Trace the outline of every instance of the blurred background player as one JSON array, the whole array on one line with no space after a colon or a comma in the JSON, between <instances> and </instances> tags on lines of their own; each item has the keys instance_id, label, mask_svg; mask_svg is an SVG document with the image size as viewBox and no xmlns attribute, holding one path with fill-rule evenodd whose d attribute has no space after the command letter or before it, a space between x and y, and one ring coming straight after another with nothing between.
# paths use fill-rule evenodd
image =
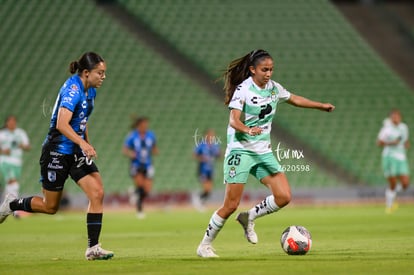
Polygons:
<instances>
[{"instance_id":1,"label":"blurred background player","mask_svg":"<svg viewBox=\"0 0 414 275\"><path fill-rule=\"evenodd\" d=\"M214 129L207 129L202 140L198 140L193 154L198 163L197 172L202 188L201 193L193 198L193 204L198 210L203 211L205 202L209 197L213 187L214 163L216 159L220 158L220 146L216 138Z\"/></svg>"},{"instance_id":2,"label":"blurred background player","mask_svg":"<svg viewBox=\"0 0 414 275\"><path fill-rule=\"evenodd\" d=\"M70 176L84 192L88 198L89 204L87 209L86 222L88 238L88 245L84 255L87 260L106 260L113 257L115 253L103 249L98 241L102 227L104 190L101 176L96 165L92 159L98 156L95 149L89 142L89 137L87 127L88 120L94 108L94 103L96 95L96 88L100 88L106 76L106 64L103 58L94 52L86 52L79 59L70 63L69 70L72 76L67 79L59 91L50 121L48 133L42 145L42 153L40 158L42 191L44 197L32 196L17 199L12 193L7 194L4 201L0 207L0 223L4 222L8 215L18 210L37 213L54 214L58 211L66 179Z\"/></svg>"},{"instance_id":3,"label":"blurred background player","mask_svg":"<svg viewBox=\"0 0 414 275\"><path fill-rule=\"evenodd\" d=\"M388 186L385 192L386 213L391 213L398 208L398 204L395 202L397 193L402 189L407 189L409 185L409 168L407 160L406 151L409 147L409 131L407 125L402 122L402 116L399 110L393 109L390 113L389 117L384 120L383 125L378 135L377 143L379 147L383 147L382 156L382 166L384 174L388 182Z\"/></svg>"},{"instance_id":4,"label":"blurred background player","mask_svg":"<svg viewBox=\"0 0 414 275\"><path fill-rule=\"evenodd\" d=\"M146 117L138 117L133 124L133 129L128 135L125 140L123 148L123 154L129 158L130 158L130 175L134 182L136 199L137 217L141 219L146 217L143 211L143 202L152 189L153 177L155 172L152 161L152 156L158 154L158 149L156 145L156 137L154 133L149 130L149 119Z\"/></svg>"},{"instance_id":5,"label":"blurred background player","mask_svg":"<svg viewBox=\"0 0 414 275\"><path fill-rule=\"evenodd\" d=\"M26 133L23 129L17 127L17 117L11 115L6 118L4 127L0 131L0 172L4 178L5 186L5 194L11 194L17 198L19 195L19 180L21 175L23 162L23 151L27 151L30 150L30 144L29 139ZM13 214L18 218L18 211Z\"/></svg>"},{"instance_id":6,"label":"blurred background player","mask_svg":"<svg viewBox=\"0 0 414 275\"><path fill-rule=\"evenodd\" d=\"M274 65L273 59L267 51L261 50L255 50L231 62L224 74L225 103L230 111L227 132L227 145L224 163L224 183L227 185L223 204L211 217L203 238L197 249L197 255L204 258L219 257L215 253L212 243L224 225L226 221L238 208L249 174L253 175L273 193L247 211L239 213L236 218L243 228L247 241L255 245L259 240L254 230L254 220L277 211L287 205L291 198L290 186L281 166L272 153L271 142L270 138L272 121L279 103L285 102L298 107L317 109L330 112L336 108L331 104L318 102L290 93L279 84L271 79Z\"/></svg>"}]
</instances>

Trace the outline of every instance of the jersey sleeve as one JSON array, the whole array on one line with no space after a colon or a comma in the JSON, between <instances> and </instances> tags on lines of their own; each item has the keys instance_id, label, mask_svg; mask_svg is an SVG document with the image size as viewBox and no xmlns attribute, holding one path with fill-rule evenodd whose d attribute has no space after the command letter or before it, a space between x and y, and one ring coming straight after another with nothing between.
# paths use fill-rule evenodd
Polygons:
<instances>
[{"instance_id":1,"label":"jersey sleeve","mask_svg":"<svg viewBox=\"0 0 414 275\"><path fill-rule=\"evenodd\" d=\"M155 147L157 142L155 133L151 131L150 134L153 144L152 142L152 148Z\"/></svg>"},{"instance_id":2,"label":"jersey sleeve","mask_svg":"<svg viewBox=\"0 0 414 275\"><path fill-rule=\"evenodd\" d=\"M25 146L28 146L30 143L27 133L22 129L20 129L21 144Z\"/></svg>"},{"instance_id":3,"label":"jersey sleeve","mask_svg":"<svg viewBox=\"0 0 414 275\"><path fill-rule=\"evenodd\" d=\"M409 140L409 131L408 127L404 122L403 125L403 140L405 141Z\"/></svg>"},{"instance_id":4,"label":"jersey sleeve","mask_svg":"<svg viewBox=\"0 0 414 275\"><path fill-rule=\"evenodd\" d=\"M194 149L194 154L199 155L201 155L202 154L201 149L201 144L197 145Z\"/></svg>"},{"instance_id":5,"label":"jersey sleeve","mask_svg":"<svg viewBox=\"0 0 414 275\"><path fill-rule=\"evenodd\" d=\"M5 138L2 130L0 130L0 149L5 149L5 147L3 143L4 143Z\"/></svg>"},{"instance_id":6,"label":"jersey sleeve","mask_svg":"<svg viewBox=\"0 0 414 275\"><path fill-rule=\"evenodd\" d=\"M378 135L377 139L384 142L385 142L389 141L387 140L389 135L387 129L386 125L385 127L384 125L379 132Z\"/></svg>"},{"instance_id":7,"label":"jersey sleeve","mask_svg":"<svg viewBox=\"0 0 414 275\"><path fill-rule=\"evenodd\" d=\"M246 96L243 88L241 87L243 86L238 86L235 91L231 100L228 106L230 110L231 109L237 109L242 111L245 102L245 98Z\"/></svg>"},{"instance_id":8,"label":"jersey sleeve","mask_svg":"<svg viewBox=\"0 0 414 275\"><path fill-rule=\"evenodd\" d=\"M124 146L130 149L134 149L133 141L134 137L133 139L133 133L131 133L125 138L124 145Z\"/></svg>"},{"instance_id":9,"label":"jersey sleeve","mask_svg":"<svg viewBox=\"0 0 414 275\"><path fill-rule=\"evenodd\" d=\"M74 112L76 106L81 99L80 90L80 89L76 84L72 84L64 89L65 90L62 90L60 106L58 107L63 107L68 109L72 112Z\"/></svg>"},{"instance_id":10,"label":"jersey sleeve","mask_svg":"<svg viewBox=\"0 0 414 275\"><path fill-rule=\"evenodd\" d=\"M274 82L279 92L278 96L279 100L279 104L280 103L284 102L290 99L291 93L284 88L283 86L278 83Z\"/></svg>"}]
</instances>

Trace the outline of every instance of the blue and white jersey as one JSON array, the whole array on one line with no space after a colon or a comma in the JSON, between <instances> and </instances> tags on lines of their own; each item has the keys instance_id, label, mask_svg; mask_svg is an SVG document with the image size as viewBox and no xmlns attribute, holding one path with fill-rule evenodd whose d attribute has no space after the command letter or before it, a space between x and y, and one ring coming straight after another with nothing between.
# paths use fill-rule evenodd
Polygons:
<instances>
[{"instance_id":1,"label":"blue and white jersey","mask_svg":"<svg viewBox=\"0 0 414 275\"><path fill-rule=\"evenodd\" d=\"M218 158L220 155L220 148L218 144L214 144L214 143L210 144L206 142L202 142L195 147L194 152L198 157L201 157L202 161L199 162L199 172L203 173L206 172L212 172L214 167L214 160Z\"/></svg>"},{"instance_id":2,"label":"blue and white jersey","mask_svg":"<svg viewBox=\"0 0 414 275\"><path fill-rule=\"evenodd\" d=\"M92 112L94 105L94 100L96 96L96 88L89 88L86 92L80 77L77 75L73 75L72 77L68 78L61 88L55 103L51 119L49 131L44 143L51 145L53 150L63 154L72 154L76 151L80 150L79 146L58 131L56 128L58 113L61 107L66 108L71 111L73 115L70 121L70 125L76 133L84 139L85 139L85 134L87 122L89 117Z\"/></svg>"},{"instance_id":3,"label":"blue and white jersey","mask_svg":"<svg viewBox=\"0 0 414 275\"><path fill-rule=\"evenodd\" d=\"M124 143L125 147L137 153L134 159L132 159L132 164L136 166L143 166L146 168L150 167L152 163L152 152L156 144L156 139L155 134L151 131L146 131L143 137L137 130L133 130L127 137Z\"/></svg>"}]
</instances>

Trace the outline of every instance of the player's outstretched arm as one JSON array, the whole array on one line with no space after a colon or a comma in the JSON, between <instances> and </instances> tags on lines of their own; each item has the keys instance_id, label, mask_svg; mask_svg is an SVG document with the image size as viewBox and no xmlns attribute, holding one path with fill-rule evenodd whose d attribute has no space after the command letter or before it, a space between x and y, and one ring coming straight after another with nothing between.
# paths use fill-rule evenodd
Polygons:
<instances>
[{"instance_id":1,"label":"player's outstretched arm","mask_svg":"<svg viewBox=\"0 0 414 275\"><path fill-rule=\"evenodd\" d=\"M335 106L329 103L323 103L311 100L304 97L292 94L287 102L292 105L298 107L307 108L318 109L323 111L332 112L335 108Z\"/></svg>"}]
</instances>

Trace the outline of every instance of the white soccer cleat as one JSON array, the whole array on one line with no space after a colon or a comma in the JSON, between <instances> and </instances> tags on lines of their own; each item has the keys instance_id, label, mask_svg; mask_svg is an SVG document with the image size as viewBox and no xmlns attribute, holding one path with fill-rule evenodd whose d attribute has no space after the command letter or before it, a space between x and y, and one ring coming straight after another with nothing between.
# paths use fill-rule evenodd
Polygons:
<instances>
[{"instance_id":1,"label":"white soccer cleat","mask_svg":"<svg viewBox=\"0 0 414 275\"><path fill-rule=\"evenodd\" d=\"M236 218L236 219L242 226L245 232L245 235L247 239L250 243L255 244L258 242L258 238L256 232L254 231L254 227L255 225L253 221L248 219L249 215L248 212L240 212Z\"/></svg>"},{"instance_id":2,"label":"white soccer cleat","mask_svg":"<svg viewBox=\"0 0 414 275\"><path fill-rule=\"evenodd\" d=\"M100 244L98 244L94 246L86 249L85 256L87 260L106 260L110 259L114 256L114 252L105 250L102 248L101 248Z\"/></svg>"},{"instance_id":3,"label":"white soccer cleat","mask_svg":"<svg viewBox=\"0 0 414 275\"><path fill-rule=\"evenodd\" d=\"M11 202L17 198L12 194L10 194L10 193L5 196L5 200L3 202L0 207L0 223L3 223L8 216L14 212L10 209L10 202Z\"/></svg>"},{"instance_id":4,"label":"white soccer cleat","mask_svg":"<svg viewBox=\"0 0 414 275\"><path fill-rule=\"evenodd\" d=\"M142 220L146 218L146 214L143 212L137 212L136 217L138 218L136 219Z\"/></svg>"},{"instance_id":5,"label":"white soccer cleat","mask_svg":"<svg viewBox=\"0 0 414 275\"><path fill-rule=\"evenodd\" d=\"M198 194L197 193L193 193L191 197L191 200L192 204L197 211L201 212L205 212L206 210Z\"/></svg>"},{"instance_id":6,"label":"white soccer cleat","mask_svg":"<svg viewBox=\"0 0 414 275\"><path fill-rule=\"evenodd\" d=\"M212 246L211 244L200 244L198 247L197 251L197 255L200 257L205 258L214 258L219 257L216 253L215 255L215 250Z\"/></svg>"}]
</instances>

